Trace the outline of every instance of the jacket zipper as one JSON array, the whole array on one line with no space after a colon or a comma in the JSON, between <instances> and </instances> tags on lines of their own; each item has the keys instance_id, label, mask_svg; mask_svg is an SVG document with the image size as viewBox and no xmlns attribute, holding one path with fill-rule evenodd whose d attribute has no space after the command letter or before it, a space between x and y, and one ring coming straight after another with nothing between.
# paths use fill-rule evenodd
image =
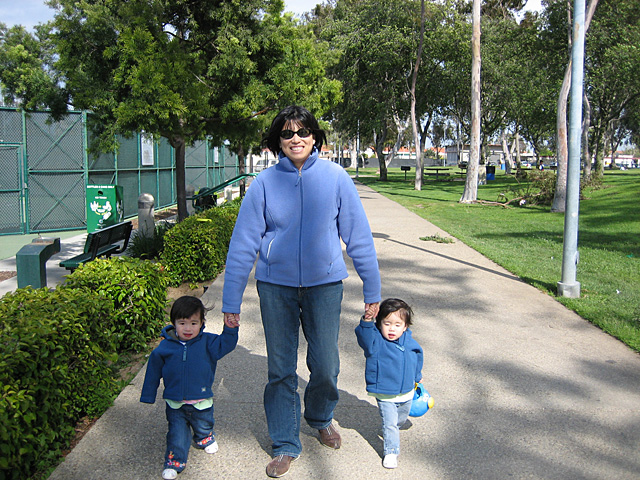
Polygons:
<instances>
[{"instance_id":1,"label":"jacket zipper","mask_svg":"<svg viewBox=\"0 0 640 480\"><path fill-rule=\"evenodd\" d=\"M300 213L299 226L300 224L299 233L298 257L299 277L299 287L302 287L302 237L303 215L303 206L302 179L301 177L302 173L299 169L298 174L297 186L299 186L300 208Z\"/></svg>"},{"instance_id":2,"label":"jacket zipper","mask_svg":"<svg viewBox=\"0 0 640 480\"><path fill-rule=\"evenodd\" d=\"M187 346L185 343L183 346L183 353L182 357L183 365L183 377L186 377L187 369L187 363L186 365L187 357ZM185 386L187 382L182 382L183 388L182 398L185 399L186 395Z\"/></svg>"}]
</instances>

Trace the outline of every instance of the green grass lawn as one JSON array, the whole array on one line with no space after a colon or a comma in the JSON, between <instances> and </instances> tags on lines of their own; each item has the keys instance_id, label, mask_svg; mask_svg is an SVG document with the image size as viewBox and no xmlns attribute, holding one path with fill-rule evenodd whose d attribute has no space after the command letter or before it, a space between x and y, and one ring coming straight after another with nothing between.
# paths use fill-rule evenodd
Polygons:
<instances>
[{"instance_id":1,"label":"green grass lawn","mask_svg":"<svg viewBox=\"0 0 640 480\"><path fill-rule=\"evenodd\" d=\"M507 208L483 204L459 204L465 184L461 179L442 181L426 180L421 191L413 189L414 172L406 176L398 168L388 171L389 182L380 182L374 169L359 169L359 180L426 219L542 291L555 296L562 273L564 214L550 213L550 207L530 205ZM577 279L581 287L580 299L555 298L560 302L584 318L625 343L635 350L640 352L640 170L605 172L603 189L584 191L580 205ZM478 187L478 200L499 201L501 193L507 193L516 183L514 178L497 169L495 180Z\"/></svg>"}]
</instances>

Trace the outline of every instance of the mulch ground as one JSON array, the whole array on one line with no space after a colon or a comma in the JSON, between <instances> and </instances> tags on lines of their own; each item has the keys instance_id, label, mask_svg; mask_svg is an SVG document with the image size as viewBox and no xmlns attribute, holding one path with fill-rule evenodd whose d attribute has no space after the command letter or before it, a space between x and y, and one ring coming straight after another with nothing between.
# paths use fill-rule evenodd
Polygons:
<instances>
[{"instance_id":1,"label":"mulch ground","mask_svg":"<svg viewBox=\"0 0 640 480\"><path fill-rule=\"evenodd\" d=\"M0 282L12 278L12 277L17 275L17 272L15 271L0 271Z\"/></svg>"}]
</instances>

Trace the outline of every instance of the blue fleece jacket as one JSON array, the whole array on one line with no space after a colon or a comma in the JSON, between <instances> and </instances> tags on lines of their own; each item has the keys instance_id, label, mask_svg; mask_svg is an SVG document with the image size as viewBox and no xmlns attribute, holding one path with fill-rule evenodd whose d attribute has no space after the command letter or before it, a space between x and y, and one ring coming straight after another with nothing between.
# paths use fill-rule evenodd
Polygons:
<instances>
[{"instance_id":1,"label":"blue fleece jacket","mask_svg":"<svg viewBox=\"0 0 640 480\"><path fill-rule=\"evenodd\" d=\"M141 395L140 401L146 403L154 403L161 378L164 384L163 398L180 402L187 400L199 400L213 397L212 386L215 376L217 361L235 348L238 340L238 328L230 328L225 325L221 334L204 333L204 323L198 336L182 344L178 339L173 325L166 326L162 331L163 340L152 352L149 358Z\"/></svg>"},{"instance_id":2,"label":"blue fleece jacket","mask_svg":"<svg viewBox=\"0 0 640 480\"><path fill-rule=\"evenodd\" d=\"M390 341L384 338L374 322L361 320L355 331L358 343L364 351L366 361L365 368L365 374L366 388L368 392L389 395L399 395L412 391L417 383L422 381L423 351L419 344L412 338L411 330L407 329L398 340Z\"/></svg>"},{"instance_id":3,"label":"blue fleece jacket","mask_svg":"<svg viewBox=\"0 0 640 480\"><path fill-rule=\"evenodd\" d=\"M309 287L344 280L348 275L342 251L341 238L363 284L364 303L380 302L381 296L381 284L376 253L369 224L353 181L340 165L319 158L315 147L300 172L287 157L281 154L278 164L263 171L253 180L243 200L230 243L225 270L222 312L240 313L243 294L251 271L258 255L255 274L257 280L284 286Z\"/></svg>"}]
</instances>

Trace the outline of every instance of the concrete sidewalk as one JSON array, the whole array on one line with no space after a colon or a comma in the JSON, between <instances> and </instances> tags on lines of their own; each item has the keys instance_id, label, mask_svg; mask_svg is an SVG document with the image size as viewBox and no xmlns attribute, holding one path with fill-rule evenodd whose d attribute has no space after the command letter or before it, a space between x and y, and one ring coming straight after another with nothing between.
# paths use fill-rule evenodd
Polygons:
<instances>
[{"instance_id":1,"label":"concrete sidewalk","mask_svg":"<svg viewBox=\"0 0 640 480\"><path fill-rule=\"evenodd\" d=\"M357 185L374 233L382 277L383 298L394 296L406 300L415 311L414 336L425 349L424 384L435 399L435 407L401 433L401 453L397 470L385 470L381 465L380 419L374 401L365 394L364 358L353 334L363 308L361 283L352 268L346 282L340 345L341 352L340 401L334 415L343 437L342 449L334 452L320 445L316 432L302 423L303 454L287 474L290 479L502 479L506 478L555 479L638 479L640 475L640 356L562 306L551 297L526 284L460 242L448 244L421 241L419 237L448 234L365 186ZM220 451L212 456L192 448L187 468L178 476L182 480L222 478L263 480L270 456L270 443L261 399L267 375L265 349L255 287L252 281L245 292L238 348L219 363L214 387L216 430ZM160 479L165 444L166 424L160 393L154 406L139 403L144 368L51 476L50 480ZM222 279L217 279L205 295L206 304L216 304L207 317L207 331L220 332L223 324L220 309ZM301 344L299 361L300 387L306 386L305 347Z\"/></svg>"}]
</instances>

